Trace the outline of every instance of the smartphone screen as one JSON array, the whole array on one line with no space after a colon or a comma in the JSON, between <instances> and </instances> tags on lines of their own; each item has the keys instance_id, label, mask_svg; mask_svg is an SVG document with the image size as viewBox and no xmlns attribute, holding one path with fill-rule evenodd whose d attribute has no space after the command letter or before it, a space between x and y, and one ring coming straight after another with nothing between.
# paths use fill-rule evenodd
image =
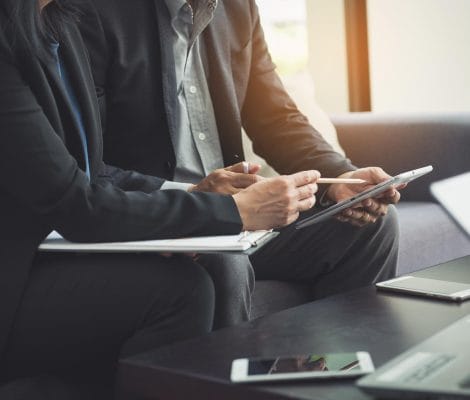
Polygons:
<instances>
[{"instance_id":1,"label":"smartphone screen","mask_svg":"<svg viewBox=\"0 0 470 400\"><path fill-rule=\"evenodd\" d=\"M280 380L289 379L302 379L318 377L339 377L356 376L373 371L374 368L369 354L365 352L337 353L309 354L283 357L240 359L234 361L232 367L232 381L238 381L240 382L247 381Z\"/></svg>"},{"instance_id":2,"label":"smartphone screen","mask_svg":"<svg viewBox=\"0 0 470 400\"><path fill-rule=\"evenodd\" d=\"M342 353L338 354L318 354L304 355L284 358L280 357L269 359L249 360L248 367L248 375L271 374L314 371L348 371L356 369L359 370L359 361L356 353Z\"/></svg>"}]
</instances>

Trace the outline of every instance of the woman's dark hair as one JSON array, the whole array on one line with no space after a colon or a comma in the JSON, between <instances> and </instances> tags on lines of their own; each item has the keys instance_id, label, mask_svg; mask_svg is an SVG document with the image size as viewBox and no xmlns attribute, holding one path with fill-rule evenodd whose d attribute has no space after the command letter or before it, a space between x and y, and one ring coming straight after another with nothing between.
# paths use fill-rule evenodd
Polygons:
<instances>
[{"instance_id":1,"label":"woman's dark hair","mask_svg":"<svg viewBox=\"0 0 470 400\"><path fill-rule=\"evenodd\" d=\"M51 39L58 40L65 25L71 22L77 18L77 8L72 0L54 0L50 3L40 12L39 4L39 0L1 0L2 4L1 8L6 18L7 27L2 27L7 32L7 37L11 48L21 47L34 54L42 58L47 56Z\"/></svg>"}]
</instances>

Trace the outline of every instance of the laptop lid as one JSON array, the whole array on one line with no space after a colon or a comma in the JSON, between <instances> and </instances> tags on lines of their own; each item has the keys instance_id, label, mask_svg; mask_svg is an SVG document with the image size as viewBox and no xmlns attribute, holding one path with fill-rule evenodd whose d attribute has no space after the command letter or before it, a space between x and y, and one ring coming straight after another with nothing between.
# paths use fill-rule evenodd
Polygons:
<instances>
[{"instance_id":1,"label":"laptop lid","mask_svg":"<svg viewBox=\"0 0 470 400\"><path fill-rule=\"evenodd\" d=\"M431 193L442 206L451 216L467 235L470 239L470 172L468 172L451 178L431 183Z\"/></svg>"},{"instance_id":2,"label":"laptop lid","mask_svg":"<svg viewBox=\"0 0 470 400\"><path fill-rule=\"evenodd\" d=\"M357 385L364 391L378 397L385 398L408 398L417 399L424 398L428 399L448 397L466 399L470 398L470 316L466 316L420 344L403 353L378 369L372 374L358 381Z\"/></svg>"}]
</instances>

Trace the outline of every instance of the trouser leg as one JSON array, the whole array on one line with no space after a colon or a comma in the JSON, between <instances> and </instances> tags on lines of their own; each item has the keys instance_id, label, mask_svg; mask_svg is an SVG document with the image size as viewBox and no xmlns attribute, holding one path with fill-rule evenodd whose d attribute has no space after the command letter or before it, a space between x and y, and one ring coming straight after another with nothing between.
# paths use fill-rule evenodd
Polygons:
<instances>
[{"instance_id":1,"label":"trouser leg","mask_svg":"<svg viewBox=\"0 0 470 400\"><path fill-rule=\"evenodd\" d=\"M395 207L390 207L387 215L373 224L360 228L332 219L297 231L293 225L282 230L278 238L260 249L251 259L257 279L274 279L309 283L312 287L314 298L319 298L355 288L393 277L396 272L396 268L398 249L398 225Z\"/></svg>"},{"instance_id":2,"label":"trouser leg","mask_svg":"<svg viewBox=\"0 0 470 400\"><path fill-rule=\"evenodd\" d=\"M197 262L201 264L206 269L213 280L215 289L215 302L214 329L218 329L234 325L249 320L251 308L251 300L254 287L254 272L248 256L244 255L226 254L207 254L198 256Z\"/></svg>"},{"instance_id":3,"label":"trouser leg","mask_svg":"<svg viewBox=\"0 0 470 400\"><path fill-rule=\"evenodd\" d=\"M188 257L180 256L167 259L161 256L133 255L91 255L87 256L50 255L38 257L34 265L10 337L5 356L2 361L0 378L5 381L47 374L60 377L70 381L75 379L84 383L104 382L112 376L118 359L180 340L210 332L213 323L214 295L213 283L206 271Z\"/></svg>"}]
</instances>

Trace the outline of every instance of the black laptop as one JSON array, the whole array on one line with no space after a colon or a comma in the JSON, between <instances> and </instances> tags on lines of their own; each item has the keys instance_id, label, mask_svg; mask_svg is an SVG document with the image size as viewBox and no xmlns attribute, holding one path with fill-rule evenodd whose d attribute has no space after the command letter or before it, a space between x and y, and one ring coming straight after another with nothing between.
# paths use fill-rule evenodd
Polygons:
<instances>
[{"instance_id":1,"label":"black laptop","mask_svg":"<svg viewBox=\"0 0 470 400\"><path fill-rule=\"evenodd\" d=\"M378 369L374 373L359 380L357 384L362 390L379 398L412 399L470 399L470 316L467 316L418 345L395 358Z\"/></svg>"},{"instance_id":2,"label":"black laptop","mask_svg":"<svg viewBox=\"0 0 470 400\"><path fill-rule=\"evenodd\" d=\"M431 183L431 193L434 197L461 228L470 239L470 172L468 172L451 178Z\"/></svg>"}]
</instances>

